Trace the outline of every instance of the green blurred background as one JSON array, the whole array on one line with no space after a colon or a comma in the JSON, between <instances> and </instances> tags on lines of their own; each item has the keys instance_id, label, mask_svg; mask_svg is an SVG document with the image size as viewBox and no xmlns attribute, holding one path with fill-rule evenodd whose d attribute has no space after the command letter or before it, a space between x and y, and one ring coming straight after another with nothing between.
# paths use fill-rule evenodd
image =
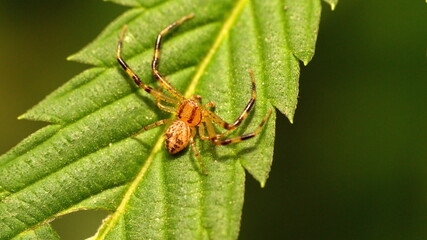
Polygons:
<instances>
[{"instance_id":1,"label":"green blurred background","mask_svg":"<svg viewBox=\"0 0 427 240\"><path fill-rule=\"evenodd\" d=\"M240 239L358 239L403 239L427 239L427 63L426 56L427 34L427 4L421 0L366 1L364 0L340 1L334 12L324 3L315 57L301 72L299 104L293 126L282 116L278 118L275 158L267 186L263 190L252 178L248 176ZM77 51L94 38L108 24L126 8L95 0L81 1L30 0L12 1L2 0L0 4L0 112L0 153L4 153L24 138L44 125L36 122L18 121L17 117L73 76L86 69L85 65L64 61L67 56ZM54 221L53 225L64 239L83 239L94 234L106 212L92 211L70 214Z\"/></svg>"}]
</instances>

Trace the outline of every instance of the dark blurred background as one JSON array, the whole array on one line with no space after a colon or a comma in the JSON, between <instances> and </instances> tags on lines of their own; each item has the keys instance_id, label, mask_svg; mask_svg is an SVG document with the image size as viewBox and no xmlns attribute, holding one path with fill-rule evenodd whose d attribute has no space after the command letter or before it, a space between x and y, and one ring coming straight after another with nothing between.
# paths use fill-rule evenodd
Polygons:
<instances>
[{"instance_id":1,"label":"dark blurred background","mask_svg":"<svg viewBox=\"0 0 427 240\"><path fill-rule=\"evenodd\" d=\"M427 65L426 55L427 35L427 4L421 0L367 1L340 1L334 12L324 3L315 57L301 72L299 104L293 126L282 116L278 118L275 159L270 177L265 188L261 189L258 183L248 176L240 239L288 239L297 240L326 239L363 240L367 239L404 240L427 239ZM0 153L4 153L24 138L44 125L36 122L18 121L17 117L76 74L88 67L84 65L65 61L66 57L80 49L95 37L108 24L126 8L95 0L84 1L22 0L18 1L0 1L0 112ZM63 239L83 239L94 234L106 212L98 211L85 211L65 216L52 222Z\"/></svg>"}]
</instances>

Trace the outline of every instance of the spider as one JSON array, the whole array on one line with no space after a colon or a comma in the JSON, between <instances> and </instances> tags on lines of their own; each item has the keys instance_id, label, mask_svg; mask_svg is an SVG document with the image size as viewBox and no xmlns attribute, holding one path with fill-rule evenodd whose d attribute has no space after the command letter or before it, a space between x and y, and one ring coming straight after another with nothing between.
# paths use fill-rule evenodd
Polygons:
<instances>
[{"instance_id":1,"label":"spider","mask_svg":"<svg viewBox=\"0 0 427 240\"><path fill-rule=\"evenodd\" d=\"M252 95L244 110L236 120L230 125L216 114L207 109L216 105L211 101L204 105L201 105L203 99L198 95L194 95L190 98L185 97L163 77L158 70L158 66L160 55L160 49L163 36L172 29L195 15L191 14L174 22L168 26L159 33L155 42L155 49L151 67L154 76L165 90L171 94L165 94L159 89L155 89L143 83L134 71L132 70L121 56L122 43L127 28L126 24L122 29L118 43L117 50L117 61L137 85L156 98L156 103L159 108L164 111L176 114L176 119L163 119L146 126L136 133L132 135L134 137L143 132L158 126L166 124L169 125L165 133L165 143L167 151L171 154L175 154L181 151L190 144L204 174L207 174L199 153L195 145L194 138L197 133L196 127L198 127L199 136L202 140L211 141L216 145L226 145L231 143L235 143L255 137L260 131L273 110L269 110L257 129L251 133L236 137L223 139L228 133L238 127L246 117L253 106L256 99L256 88L254 75L252 71L249 71L252 83ZM227 130L220 134L216 133L213 123ZM205 127L207 131L208 136L205 135ZM169 103L166 105L161 102Z\"/></svg>"}]
</instances>

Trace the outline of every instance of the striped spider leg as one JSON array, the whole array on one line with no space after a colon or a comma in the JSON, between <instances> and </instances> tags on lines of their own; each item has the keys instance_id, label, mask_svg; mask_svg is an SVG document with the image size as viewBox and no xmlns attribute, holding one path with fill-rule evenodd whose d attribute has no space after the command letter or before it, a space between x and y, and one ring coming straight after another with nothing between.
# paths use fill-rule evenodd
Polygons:
<instances>
[{"instance_id":1,"label":"striped spider leg","mask_svg":"<svg viewBox=\"0 0 427 240\"><path fill-rule=\"evenodd\" d=\"M155 98L157 106L162 110L176 115L175 119L163 119L146 126L132 136L134 136L153 128L162 125L169 125L165 133L165 143L167 151L171 154L175 154L181 151L190 144L196 157L198 160L203 173L207 173L195 144L194 139L197 134L197 126L199 135L202 140L208 140L217 145L224 145L239 142L254 137L258 134L270 115L272 111L270 110L254 133L226 139L221 139L227 134L239 126L253 106L256 98L256 89L253 71L250 71L252 82L252 96L247 105L235 122L229 124L223 120L217 115L208 109L216 106L213 101L201 106L202 100L201 96L194 95L190 98L185 97L173 86L162 75L158 70L158 66L160 57L160 50L163 36L167 34L170 30L187 20L195 16L191 14L174 22L161 31L157 37L155 43L154 55L151 66L153 75L160 84L168 93L164 93L159 89L155 89L143 83L135 72L129 66L121 56L123 41L127 26L124 26L120 35L117 48L117 61L125 71L134 81L137 85ZM213 122L227 130L221 134L217 134L213 126ZM204 135L205 124L209 136ZM163 102L167 103L166 106Z\"/></svg>"}]
</instances>

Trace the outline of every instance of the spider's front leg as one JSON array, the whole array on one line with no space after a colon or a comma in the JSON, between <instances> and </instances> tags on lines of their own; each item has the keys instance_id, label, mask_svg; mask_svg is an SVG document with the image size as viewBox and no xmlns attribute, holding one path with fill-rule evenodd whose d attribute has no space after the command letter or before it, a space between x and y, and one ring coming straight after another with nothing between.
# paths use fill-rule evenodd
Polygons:
<instances>
[{"instance_id":1,"label":"spider's front leg","mask_svg":"<svg viewBox=\"0 0 427 240\"><path fill-rule=\"evenodd\" d=\"M154 89L147 85L142 82L138 76L129 66L126 62L121 56L121 51L123 43L124 36L127 29L127 25L124 25L121 33L120 36L117 47L117 55L116 57L118 62L125 71L134 81L136 85L143 89L148 93L155 97L156 99L160 99L167 102L174 104L178 104L180 102L179 101Z\"/></svg>"},{"instance_id":2,"label":"spider's front leg","mask_svg":"<svg viewBox=\"0 0 427 240\"><path fill-rule=\"evenodd\" d=\"M157 37L155 44L155 49L153 58L152 63L152 72L154 76L165 89L170 93L181 101L185 100L185 97L174 87L164 78L160 72L159 73L158 67L160 56L160 50L162 41L162 37L168 33L171 29L179 25L185 21L194 17L194 14L190 14L182 18L171 24L161 31Z\"/></svg>"}]
</instances>

